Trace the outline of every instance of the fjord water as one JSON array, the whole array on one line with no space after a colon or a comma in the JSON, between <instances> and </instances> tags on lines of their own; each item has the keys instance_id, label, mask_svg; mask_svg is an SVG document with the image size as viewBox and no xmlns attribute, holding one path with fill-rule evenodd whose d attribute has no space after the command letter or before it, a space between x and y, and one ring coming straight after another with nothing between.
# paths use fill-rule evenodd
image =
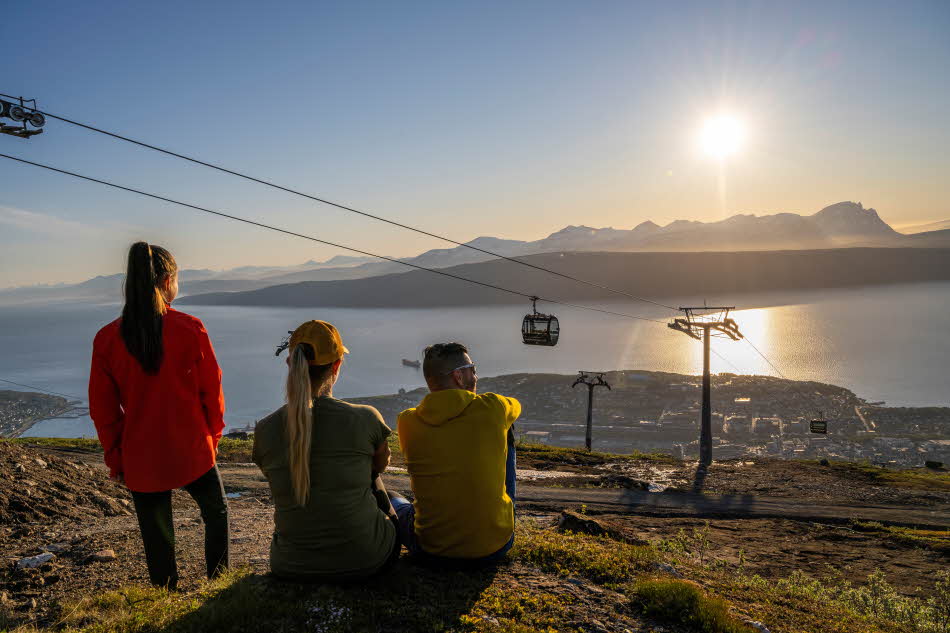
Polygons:
<instances>
[{"instance_id":1,"label":"fjord water","mask_svg":"<svg viewBox=\"0 0 950 633\"><path fill-rule=\"evenodd\" d=\"M229 428L245 426L281 406L285 364L273 351L284 335L302 321L315 318L331 321L339 327L350 352L335 392L340 397L387 394L424 385L420 370L402 366L401 358L418 359L426 343L459 339L470 346L481 376L521 372L573 373L577 370L643 369L694 374L702 372L701 344L664 326L671 313L639 303L611 303L598 307L658 319L659 324L554 306L563 332L556 348L527 347L520 343L520 324L525 306L425 309L335 309L181 306L203 320L210 333L223 371ZM870 401L883 400L894 406L950 405L946 368L950 353L950 282L734 297L737 306L758 306L733 313L743 332L788 378L827 382L847 387ZM118 315L119 305L57 305L0 308L0 378L85 398L92 338L100 327ZM747 343L716 339L713 347L722 357L712 356L713 372L776 374ZM95 435L90 419L43 420L25 435L74 437ZM2 383L0 388L19 389Z\"/></svg>"}]
</instances>

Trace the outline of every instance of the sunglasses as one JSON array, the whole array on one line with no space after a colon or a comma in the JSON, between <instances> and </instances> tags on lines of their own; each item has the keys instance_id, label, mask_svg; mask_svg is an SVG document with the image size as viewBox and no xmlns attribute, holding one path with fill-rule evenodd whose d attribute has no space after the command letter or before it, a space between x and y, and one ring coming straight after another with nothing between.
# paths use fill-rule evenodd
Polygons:
<instances>
[{"instance_id":1,"label":"sunglasses","mask_svg":"<svg viewBox=\"0 0 950 633\"><path fill-rule=\"evenodd\" d=\"M456 371L471 368L473 373L477 375L476 365L473 361L473 363L466 364L455 368L444 375L449 375Z\"/></svg>"}]
</instances>

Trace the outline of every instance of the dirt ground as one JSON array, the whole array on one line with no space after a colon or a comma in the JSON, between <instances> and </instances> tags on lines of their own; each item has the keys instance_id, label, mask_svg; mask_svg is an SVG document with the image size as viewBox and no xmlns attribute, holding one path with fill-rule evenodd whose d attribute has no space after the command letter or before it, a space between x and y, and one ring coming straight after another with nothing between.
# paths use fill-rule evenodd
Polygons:
<instances>
[{"instance_id":1,"label":"dirt ground","mask_svg":"<svg viewBox=\"0 0 950 633\"><path fill-rule=\"evenodd\" d=\"M822 465L816 462L787 461L773 458L715 461L705 476L697 478L696 462L658 463L648 460L609 462L593 466L540 460L519 456L519 468L562 471L565 475L560 485L639 487L646 483L653 490L690 491L729 495L748 495L791 498L828 503L879 503L893 505L933 506L950 504L950 475L942 471L945 476L943 490L919 490L883 485L870 473L862 470Z\"/></svg>"},{"instance_id":2,"label":"dirt ground","mask_svg":"<svg viewBox=\"0 0 950 633\"><path fill-rule=\"evenodd\" d=\"M37 449L0 443L0 563L0 601L21 621L45 622L55 602L131 583L147 583L142 546L127 490L108 479L98 454L55 449ZM885 570L889 581L902 593L913 594L917 588L932 589L935 573L950 564L946 552L851 527L784 519L747 518L704 520L687 517L654 517L614 513L597 515L596 519L627 540L656 542L680 538L708 528L704 555L736 565L743 559L746 571L768 578L783 577L798 569L817 577L840 576L859 584L875 569ZM770 475L763 466L716 464L707 480L707 490L755 492L762 490L773 496L802 494L823 499L855 498L896 503L926 502L941 503L946 494L898 490L846 481L824 469L807 485L788 481L801 481L799 466L770 465ZM253 464L221 464L222 474L230 494L232 563L266 574L268 546L272 529L272 508L265 480ZM173 498L182 590L191 589L203 576L203 530L197 508L188 495L176 492ZM687 473L659 465L652 471L607 465L596 476L622 474L672 486L680 486ZM513 588L519 583L555 583L564 590L564 581L515 564L503 571ZM597 612L599 598L579 584L573 590L581 618L588 611ZM519 516L554 525L563 507L534 508L529 512L519 510ZM54 549L54 558L37 569L17 569L15 561ZM91 555L102 550L113 550L116 559L99 563ZM390 477L391 487L406 493L406 477ZM522 466L544 471L546 464L522 462ZM800 486L788 493L787 486Z\"/></svg>"},{"instance_id":3,"label":"dirt ground","mask_svg":"<svg viewBox=\"0 0 950 633\"><path fill-rule=\"evenodd\" d=\"M698 548L697 533L703 534L708 526L706 558L738 565L742 559L747 573L760 575L764 578L783 578L796 569L816 578L840 578L861 585L873 571L880 569L885 572L889 582L905 595L913 595L919 587L925 596L933 589L935 573L950 564L950 557L946 553L912 543L865 532L847 526L779 519L716 519L708 521L694 518L656 517L605 514L595 516L599 522L632 540L654 542L684 536L695 555Z\"/></svg>"}]
</instances>

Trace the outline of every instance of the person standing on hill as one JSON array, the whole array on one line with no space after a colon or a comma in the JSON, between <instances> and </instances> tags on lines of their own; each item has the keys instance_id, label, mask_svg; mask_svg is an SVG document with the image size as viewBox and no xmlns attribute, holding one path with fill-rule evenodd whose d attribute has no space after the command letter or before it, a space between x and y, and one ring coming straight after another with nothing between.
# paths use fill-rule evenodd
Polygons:
<instances>
[{"instance_id":1,"label":"person standing on hill","mask_svg":"<svg viewBox=\"0 0 950 633\"><path fill-rule=\"evenodd\" d=\"M274 501L274 531L270 548L270 566L274 576L294 581L358 581L388 570L397 561L401 547L397 537L396 518L380 476L389 463L391 453L387 439L391 432L378 411L370 406L352 404L333 397L333 391L347 350L337 329L330 323L314 320L301 324L278 349L288 348L287 404L256 424L252 458L267 478Z\"/></svg>"},{"instance_id":2,"label":"person standing on hill","mask_svg":"<svg viewBox=\"0 0 950 633\"><path fill-rule=\"evenodd\" d=\"M465 346L459 343L442 343L425 348L423 371L430 392L417 407L405 410L398 417L398 436L407 466L415 499L413 504L401 497L393 497L392 502L398 516L401 538L411 553L424 561L450 565L490 563L501 559L513 545L516 462L512 425L521 413L521 405L516 399L491 393L476 395L477 377L476 367Z\"/></svg>"},{"instance_id":3,"label":"person standing on hill","mask_svg":"<svg viewBox=\"0 0 950 633\"><path fill-rule=\"evenodd\" d=\"M89 387L90 410L111 476L129 487L141 531L150 581L155 585L175 590L178 580L170 490L183 488L197 501L205 527L205 555L208 578L216 576L229 567L229 537L228 508L216 462L216 449L224 428L224 400L220 371L209 336L200 320L170 308L178 292L178 266L168 250L139 241L130 247L125 285L125 303L121 317L102 328L94 338Z\"/></svg>"}]
</instances>

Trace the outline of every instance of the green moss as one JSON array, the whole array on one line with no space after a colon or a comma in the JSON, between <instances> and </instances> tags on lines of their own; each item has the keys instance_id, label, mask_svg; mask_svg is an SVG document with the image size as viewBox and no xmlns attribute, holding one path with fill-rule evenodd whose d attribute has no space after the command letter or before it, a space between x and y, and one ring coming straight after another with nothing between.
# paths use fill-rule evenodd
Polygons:
<instances>
[{"instance_id":1,"label":"green moss","mask_svg":"<svg viewBox=\"0 0 950 633\"><path fill-rule=\"evenodd\" d=\"M530 521L520 521L517 528L515 545L512 556L544 571L567 575L579 575L601 584L618 584L629 580L636 571L646 569L659 559L657 551L648 546L640 546L619 542L604 536L597 537L587 535L555 532L551 529L542 529Z\"/></svg>"},{"instance_id":2,"label":"green moss","mask_svg":"<svg viewBox=\"0 0 950 633\"><path fill-rule=\"evenodd\" d=\"M685 580L669 579L643 579L636 582L631 589L631 600L647 616L668 623L684 627L689 631L700 633L756 633L755 629L745 624L730 614L728 605L725 601L709 595L694 583Z\"/></svg>"},{"instance_id":3,"label":"green moss","mask_svg":"<svg viewBox=\"0 0 950 633\"><path fill-rule=\"evenodd\" d=\"M950 630L950 571L938 574L933 597L926 599L903 596L886 582L883 572L877 571L869 575L866 583L860 586L852 586L848 581L838 580L829 582L809 577L799 570L784 578L762 578L758 576L724 575L708 579L708 583L721 595L757 614L757 618L766 622L779 623L788 631L837 631L851 633L945 633Z\"/></svg>"},{"instance_id":4,"label":"green moss","mask_svg":"<svg viewBox=\"0 0 950 633\"><path fill-rule=\"evenodd\" d=\"M950 556L950 530L922 530L913 528L892 526L886 526L878 522L872 521L866 522L856 521L851 524L857 531L872 533L887 539L907 545L929 549Z\"/></svg>"},{"instance_id":5,"label":"green moss","mask_svg":"<svg viewBox=\"0 0 950 633\"><path fill-rule=\"evenodd\" d=\"M521 589L509 590L496 586L491 586L483 593L469 614L461 615L460 622L463 630L471 631L544 632L561 630L570 606L577 601L571 594L558 596Z\"/></svg>"}]
</instances>

